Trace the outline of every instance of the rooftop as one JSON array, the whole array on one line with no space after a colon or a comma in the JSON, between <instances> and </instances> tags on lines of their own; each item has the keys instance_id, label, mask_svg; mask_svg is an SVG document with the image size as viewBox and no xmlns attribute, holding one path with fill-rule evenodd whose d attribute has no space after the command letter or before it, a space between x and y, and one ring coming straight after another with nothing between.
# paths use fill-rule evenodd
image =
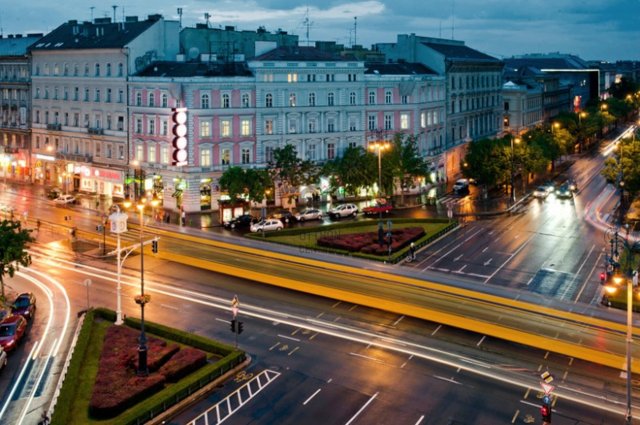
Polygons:
<instances>
[{"instance_id":1,"label":"rooftop","mask_svg":"<svg viewBox=\"0 0 640 425\"><path fill-rule=\"evenodd\" d=\"M243 62L222 63L194 62L159 61L153 63L140 72L135 76L148 77L210 77L223 76L227 77L238 76L244 76L249 77L253 75Z\"/></svg>"},{"instance_id":2,"label":"rooftop","mask_svg":"<svg viewBox=\"0 0 640 425\"><path fill-rule=\"evenodd\" d=\"M347 61L355 60L349 57L342 57L334 52L324 51L312 46L282 46L267 52L255 58L255 60L264 61Z\"/></svg>"},{"instance_id":3,"label":"rooftop","mask_svg":"<svg viewBox=\"0 0 640 425\"><path fill-rule=\"evenodd\" d=\"M490 62L500 62L500 60L464 45L460 44L449 44L429 42L424 42L423 45L437 51L445 56L449 60L475 61Z\"/></svg>"}]
</instances>

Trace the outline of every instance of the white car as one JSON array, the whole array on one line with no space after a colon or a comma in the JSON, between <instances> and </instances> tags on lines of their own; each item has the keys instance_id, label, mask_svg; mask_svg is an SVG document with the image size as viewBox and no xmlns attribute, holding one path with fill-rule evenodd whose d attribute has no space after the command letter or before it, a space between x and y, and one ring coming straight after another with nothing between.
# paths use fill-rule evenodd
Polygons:
<instances>
[{"instance_id":1,"label":"white car","mask_svg":"<svg viewBox=\"0 0 640 425\"><path fill-rule=\"evenodd\" d=\"M307 209L295 215L297 221L302 222L306 221L307 220L321 220L322 218L322 213L320 210L316 209Z\"/></svg>"},{"instance_id":2,"label":"white car","mask_svg":"<svg viewBox=\"0 0 640 425\"><path fill-rule=\"evenodd\" d=\"M330 210L329 213L330 217L335 218L341 218L351 216L356 217L358 210L357 206L354 204L341 204Z\"/></svg>"},{"instance_id":3,"label":"white car","mask_svg":"<svg viewBox=\"0 0 640 425\"><path fill-rule=\"evenodd\" d=\"M284 227L283 223L278 219L266 219L268 220L263 220L253 224L250 227L250 231L256 233L254 232L271 231L281 231Z\"/></svg>"},{"instance_id":4,"label":"white car","mask_svg":"<svg viewBox=\"0 0 640 425\"><path fill-rule=\"evenodd\" d=\"M63 195L61 195L57 198L53 201L58 204L71 204L75 203L75 197L71 195L67 194Z\"/></svg>"},{"instance_id":5,"label":"white car","mask_svg":"<svg viewBox=\"0 0 640 425\"><path fill-rule=\"evenodd\" d=\"M536 198L545 199L549 194L548 187L544 186L538 186L533 192L533 196Z\"/></svg>"}]
</instances>

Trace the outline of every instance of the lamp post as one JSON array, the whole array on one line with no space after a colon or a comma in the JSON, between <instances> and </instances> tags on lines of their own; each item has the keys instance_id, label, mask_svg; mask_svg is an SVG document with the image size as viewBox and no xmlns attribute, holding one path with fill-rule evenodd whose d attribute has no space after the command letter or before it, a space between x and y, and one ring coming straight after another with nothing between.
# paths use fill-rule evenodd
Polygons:
<instances>
[{"instance_id":1,"label":"lamp post","mask_svg":"<svg viewBox=\"0 0 640 425\"><path fill-rule=\"evenodd\" d=\"M512 203L516 203L515 185L514 181L515 177L515 152L514 143L516 144L520 143L520 138L516 137L511 137L510 141L511 147L511 177L510 181L511 185L511 196L510 196Z\"/></svg>"},{"instance_id":2,"label":"lamp post","mask_svg":"<svg viewBox=\"0 0 640 425\"><path fill-rule=\"evenodd\" d=\"M391 148L391 146L388 141L377 140L369 144L369 150L377 152L378 160L378 194L380 198L382 191L382 163L381 165L382 152ZM382 223L382 209L379 213L379 219Z\"/></svg>"}]
</instances>

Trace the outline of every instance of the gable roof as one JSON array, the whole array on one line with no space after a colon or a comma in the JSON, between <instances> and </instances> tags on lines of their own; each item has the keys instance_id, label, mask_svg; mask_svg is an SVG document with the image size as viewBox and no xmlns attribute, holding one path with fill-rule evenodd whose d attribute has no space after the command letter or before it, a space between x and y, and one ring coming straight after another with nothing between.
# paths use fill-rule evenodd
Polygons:
<instances>
[{"instance_id":1,"label":"gable roof","mask_svg":"<svg viewBox=\"0 0 640 425\"><path fill-rule=\"evenodd\" d=\"M31 47L31 51L56 50L81 49L100 49L121 48L125 46L153 25L157 20L151 20L113 23L109 22L105 23L98 23L70 21L61 25L51 32L46 35Z\"/></svg>"},{"instance_id":2,"label":"gable roof","mask_svg":"<svg viewBox=\"0 0 640 425\"><path fill-rule=\"evenodd\" d=\"M546 69L553 69L557 70L568 69L573 69L577 70L582 69L590 69L587 63L578 57L571 55L562 55L560 56L529 56L508 58L504 59L505 63L510 67L519 68L527 66L536 68L541 70Z\"/></svg>"},{"instance_id":3,"label":"gable roof","mask_svg":"<svg viewBox=\"0 0 640 425\"><path fill-rule=\"evenodd\" d=\"M494 62L500 62L500 60L476 50L462 44L450 44L427 42L423 42L422 44L444 55L448 60L459 61L471 61Z\"/></svg>"}]
</instances>

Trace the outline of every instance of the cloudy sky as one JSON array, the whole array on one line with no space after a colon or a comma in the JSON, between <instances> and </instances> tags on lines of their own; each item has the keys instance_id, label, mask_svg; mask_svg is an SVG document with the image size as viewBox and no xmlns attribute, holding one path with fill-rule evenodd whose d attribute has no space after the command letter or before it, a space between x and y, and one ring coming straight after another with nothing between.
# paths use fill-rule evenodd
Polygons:
<instances>
[{"instance_id":1,"label":"cloudy sky","mask_svg":"<svg viewBox=\"0 0 640 425\"><path fill-rule=\"evenodd\" d=\"M612 61L623 59L640 60L640 0L306 0L223 0L219 1L187 0L115 0L111 2L91 0L66 0L62 1L40 0L16 1L0 0L0 27L4 35L16 33L48 32L69 19L89 20L93 17L113 16L112 4L117 6L117 19L121 21L123 14L143 17L152 13L160 13L167 19L178 19L177 6L183 9L183 27L205 22L205 12L210 15L209 22L213 27L231 25L241 30L255 30L261 25L271 32L280 29L299 35L301 42L308 40L327 40L349 45L355 42L368 47L377 42L394 42L397 34L414 33L418 35L463 40L468 46L499 58L520 54L556 52L577 54L584 59L600 59Z\"/></svg>"}]
</instances>

